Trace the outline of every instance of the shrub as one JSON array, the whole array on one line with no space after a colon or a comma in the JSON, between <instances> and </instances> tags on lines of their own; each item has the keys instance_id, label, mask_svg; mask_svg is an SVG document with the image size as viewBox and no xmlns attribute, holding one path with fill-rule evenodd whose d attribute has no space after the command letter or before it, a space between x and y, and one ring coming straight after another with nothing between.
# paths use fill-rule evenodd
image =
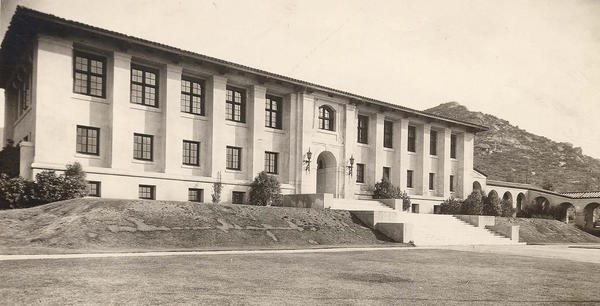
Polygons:
<instances>
[{"instance_id":1,"label":"shrub","mask_svg":"<svg viewBox=\"0 0 600 306\"><path fill-rule=\"evenodd\" d=\"M19 145L15 146L13 141L9 140L4 148L0 152L0 173L4 173L10 177L17 177L19 174L20 168L19 170L20 164L20 150Z\"/></svg>"},{"instance_id":2,"label":"shrub","mask_svg":"<svg viewBox=\"0 0 600 306\"><path fill-rule=\"evenodd\" d=\"M491 196L487 197L488 198L483 199L482 212L483 215L493 216L497 216L501 215L500 199L496 193L492 193Z\"/></svg>"},{"instance_id":3,"label":"shrub","mask_svg":"<svg viewBox=\"0 0 600 306\"><path fill-rule=\"evenodd\" d=\"M221 198L221 194L223 187L222 187L220 171L218 174L218 181L214 182L213 185L212 201L213 204L217 204L220 202Z\"/></svg>"},{"instance_id":4,"label":"shrub","mask_svg":"<svg viewBox=\"0 0 600 306\"><path fill-rule=\"evenodd\" d=\"M33 182L25 180L21 177L10 178L7 174L3 173L0 176L0 209L17 208L21 208L33 205L34 201L34 197Z\"/></svg>"},{"instance_id":5,"label":"shrub","mask_svg":"<svg viewBox=\"0 0 600 306\"><path fill-rule=\"evenodd\" d=\"M513 205L512 200L504 200L504 199L500 202L501 212L501 216L506 217L512 217L515 211L515 210L513 207Z\"/></svg>"},{"instance_id":6,"label":"shrub","mask_svg":"<svg viewBox=\"0 0 600 306\"><path fill-rule=\"evenodd\" d=\"M453 197L450 197L450 198L441 203L440 208L442 214L451 214L449 215L456 214L460 214L461 206L462 203Z\"/></svg>"},{"instance_id":7,"label":"shrub","mask_svg":"<svg viewBox=\"0 0 600 306\"><path fill-rule=\"evenodd\" d=\"M393 185L392 183L385 179L382 179L382 181L378 182L371 189L373 193L373 199L403 199L403 210L408 210L411 205L411 200L409 195L398 187Z\"/></svg>"},{"instance_id":8,"label":"shrub","mask_svg":"<svg viewBox=\"0 0 600 306\"><path fill-rule=\"evenodd\" d=\"M34 185L35 197L40 204L76 198L87 196L87 184L85 179L85 175L79 163L75 163L71 165L67 165L64 175L56 175L55 171L51 170L41 172L36 175L36 181Z\"/></svg>"},{"instance_id":9,"label":"shrub","mask_svg":"<svg viewBox=\"0 0 600 306\"><path fill-rule=\"evenodd\" d=\"M280 184L275 176L269 175L264 171L261 171L255 178L250 188L249 199L249 205L270 206L280 206L282 201L281 191Z\"/></svg>"},{"instance_id":10,"label":"shrub","mask_svg":"<svg viewBox=\"0 0 600 306\"><path fill-rule=\"evenodd\" d=\"M478 190L474 190L463 202L460 209L460 214L473 215L482 215L483 197L482 192Z\"/></svg>"}]
</instances>

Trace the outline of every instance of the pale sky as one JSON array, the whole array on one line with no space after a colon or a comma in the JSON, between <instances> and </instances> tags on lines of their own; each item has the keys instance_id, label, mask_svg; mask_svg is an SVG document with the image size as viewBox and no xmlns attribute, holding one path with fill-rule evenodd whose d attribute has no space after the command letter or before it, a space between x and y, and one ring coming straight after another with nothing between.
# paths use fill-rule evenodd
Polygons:
<instances>
[{"instance_id":1,"label":"pale sky","mask_svg":"<svg viewBox=\"0 0 600 306\"><path fill-rule=\"evenodd\" d=\"M536 134L582 147L585 154L600 158L600 1L586 0L524 1L473 1L469 0L409 1L323 1L304 0L298 1L236 1L202 0L188 1L60 0L2 0L10 11L18 1L21 5L69 19L234 62L421 110L449 101L457 101L470 109L495 115ZM8 22L3 12L2 26Z\"/></svg>"}]
</instances>

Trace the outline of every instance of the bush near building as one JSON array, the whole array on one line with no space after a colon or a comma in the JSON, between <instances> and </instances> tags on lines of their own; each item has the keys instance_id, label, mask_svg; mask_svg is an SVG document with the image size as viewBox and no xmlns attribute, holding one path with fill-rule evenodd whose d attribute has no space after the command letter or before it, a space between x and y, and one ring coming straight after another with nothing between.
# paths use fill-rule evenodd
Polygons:
<instances>
[{"instance_id":1,"label":"bush near building","mask_svg":"<svg viewBox=\"0 0 600 306\"><path fill-rule=\"evenodd\" d=\"M492 194L484 199L483 198L482 213L483 215L492 216L500 216L501 213L500 200L497 194L495 193L490 193Z\"/></svg>"},{"instance_id":2,"label":"bush near building","mask_svg":"<svg viewBox=\"0 0 600 306\"><path fill-rule=\"evenodd\" d=\"M76 163L67 165L64 174L58 175L52 170L44 171L37 174L35 181L28 181L21 177L10 177L5 173L0 174L0 209L19 208L31 207L57 201L83 197L87 194L87 184L85 178L85 174L80 164Z\"/></svg>"},{"instance_id":3,"label":"bush near building","mask_svg":"<svg viewBox=\"0 0 600 306\"><path fill-rule=\"evenodd\" d=\"M281 193L280 184L276 177L268 174L264 171L263 171L257 175L254 180L250 187L249 200L248 204L252 205L265 206L281 206L282 202L282 197Z\"/></svg>"},{"instance_id":4,"label":"bush near building","mask_svg":"<svg viewBox=\"0 0 600 306\"><path fill-rule=\"evenodd\" d=\"M411 201L409 195L404 191L403 191L398 187L394 185L386 179L382 179L381 181L377 183L371 188L373 193L373 199L403 199L403 210L408 210L411 205Z\"/></svg>"},{"instance_id":5,"label":"bush near building","mask_svg":"<svg viewBox=\"0 0 600 306\"><path fill-rule=\"evenodd\" d=\"M461 206L460 213L467 215L481 215L483 211L482 209L484 197L481 191L475 189L463 202Z\"/></svg>"},{"instance_id":6,"label":"bush near building","mask_svg":"<svg viewBox=\"0 0 600 306\"><path fill-rule=\"evenodd\" d=\"M452 214L450 215L458 214L461 212L461 208L462 202L458 200L453 197L450 197L450 198L441 203L440 208L442 214Z\"/></svg>"}]
</instances>

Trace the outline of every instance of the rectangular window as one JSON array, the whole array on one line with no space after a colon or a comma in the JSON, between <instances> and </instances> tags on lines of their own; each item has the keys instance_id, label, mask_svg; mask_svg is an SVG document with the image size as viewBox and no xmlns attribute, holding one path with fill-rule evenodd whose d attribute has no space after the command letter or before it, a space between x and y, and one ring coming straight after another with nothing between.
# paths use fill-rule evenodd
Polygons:
<instances>
[{"instance_id":1,"label":"rectangular window","mask_svg":"<svg viewBox=\"0 0 600 306\"><path fill-rule=\"evenodd\" d=\"M430 133L430 155L437 156L437 138L438 134L437 131L431 130Z\"/></svg>"},{"instance_id":2,"label":"rectangular window","mask_svg":"<svg viewBox=\"0 0 600 306\"><path fill-rule=\"evenodd\" d=\"M158 71L154 69L149 68L136 65L131 65L131 103L155 107L158 107Z\"/></svg>"},{"instance_id":3,"label":"rectangular window","mask_svg":"<svg viewBox=\"0 0 600 306\"><path fill-rule=\"evenodd\" d=\"M154 200L155 198L155 186L153 185L139 185L139 199L147 199Z\"/></svg>"},{"instance_id":4,"label":"rectangular window","mask_svg":"<svg viewBox=\"0 0 600 306\"><path fill-rule=\"evenodd\" d=\"M456 153L457 137L455 134L451 134L450 154L451 159L452 158L456 158Z\"/></svg>"},{"instance_id":5,"label":"rectangular window","mask_svg":"<svg viewBox=\"0 0 600 306\"><path fill-rule=\"evenodd\" d=\"M270 95L266 95L265 116L265 126L270 128L281 129L282 127L282 98Z\"/></svg>"},{"instance_id":6,"label":"rectangular window","mask_svg":"<svg viewBox=\"0 0 600 306\"><path fill-rule=\"evenodd\" d=\"M153 136L151 135L140 134L134 133L134 159L153 161Z\"/></svg>"},{"instance_id":7,"label":"rectangular window","mask_svg":"<svg viewBox=\"0 0 600 306\"><path fill-rule=\"evenodd\" d=\"M237 170L241 170L241 148L237 147L227 146L226 151L226 168L228 169Z\"/></svg>"},{"instance_id":8,"label":"rectangular window","mask_svg":"<svg viewBox=\"0 0 600 306\"><path fill-rule=\"evenodd\" d=\"M106 58L77 51L74 54L73 90L76 93L105 98L106 80Z\"/></svg>"},{"instance_id":9,"label":"rectangular window","mask_svg":"<svg viewBox=\"0 0 600 306\"><path fill-rule=\"evenodd\" d=\"M186 165L199 166L199 155L200 143L195 141L190 141L184 140L183 143L183 164Z\"/></svg>"},{"instance_id":10,"label":"rectangular window","mask_svg":"<svg viewBox=\"0 0 600 306\"><path fill-rule=\"evenodd\" d=\"M414 126L408 126L408 137L407 150L410 152L416 152L416 127Z\"/></svg>"},{"instance_id":11,"label":"rectangular window","mask_svg":"<svg viewBox=\"0 0 600 306\"><path fill-rule=\"evenodd\" d=\"M391 121L384 121L384 147L387 148L393 148L393 122Z\"/></svg>"},{"instance_id":12,"label":"rectangular window","mask_svg":"<svg viewBox=\"0 0 600 306\"><path fill-rule=\"evenodd\" d=\"M434 190L435 188L435 173L429 173L429 190Z\"/></svg>"},{"instance_id":13,"label":"rectangular window","mask_svg":"<svg viewBox=\"0 0 600 306\"><path fill-rule=\"evenodd\" d=\"M93 127L81 126L77 125L76 150L77 153L95 155L99 155L99 151L100 129Z\"/></svg>"},{"instance_id":14,"label":"rectangular window","mask_svg":"<svg viewBox=\"0 0 600 306\"><path fill-rule=\"evenodd\" d=\"M407 188L413 188L413 170L407 170Z\"/></svg>"},{"instance_id":15,"label":"rectangular window","mask_svg":"<svg viewBox=\"0 0 600 306\"><path fill-rule=\"evenodd\" d=\"M232 191L232 204L244 204L244 202L245 192Z\"/></svg>"},{"instance_id":16,"label":"rectangular window","mask_svg":"<svg viewBox=\"0 0 600 306\"><path fill-rule=\"evenodd\" d=\"M383 167L383 173L382 180L384 181L388 181L389 183L390 179L390 167Z\"/></svg>"},{"instance_id":17,"label":"rectangular window","mask_svg":"<svg viewBox=\"0 0 600 306\"><path fill-rule=\"evenodd\" d=\"M241 89L234 88L227 85L226 94L226 119L231 121L240 122L245 122L245 91Z\"/></svg>"},{"instance_id":18,"label":"rectangular window","mask_svg":"<svg viewBox=\"0 0 600 306\"><path fill-rule=\"evenodd\" d=\"M191 79L182 78L181 85L181 112L189 113L199 115L204 115L204 87L203 82L199 81L195 81Z\"/></svg>"},{"instance_id":19,"label":"rectangular window","mask_svg":"<svg viewBox=\"0 0 600 306\"><path fill-rule=\"evenodd\" d=\"M195 202L203 202L203 189L191 188L189 188L188 191L188 201Z\"/></svg>"},{"instance_id":20,"label":"rectangular window","mask_svg":"<svg viewBox=\"0 0 600 306\"><path fill-rule=\"evenodd\" d=\"M100 197L101 195L101 183L98 181L87 181L87 195L91 197Z\"/></svg>"},{"instance_id":21,"label":"rectangular window","mask_svg":"<svg viewBox=\"0 0 600 306\"><path fill-rule=\"evenodd\" d=\"M364 173L365 169L365 165L360 163L357 163L356 166L356 182L359 183L363 183L365 182Z\"/></svg>"},{"instance_id":22,"label":"rectangular window","mask_svg":"<svg viewBox=\"0 0 600 306\"><path fill-rule=\"evenodd\" d=\"M368 142L368 129L369 117L367 116L362 115L358 115L358 142L360 143L367 144Z\"/></svg>"},{"instance_id":23,"label":"rectangular window","mask_svg":"<svg viewBox=\"0 0 600 306\"><path fill-rule=\"evenodd\" d=\"M270 174L277 174L278 172L278 153L272 152L265 152L265 172L269 173Z\"/></svg>"},{"instance_id":24,"label":"rectangular window","mask_svg":"<svg viewBox=\"0 0 600 306\"><path fill-rule=\"evenodd\" d=\"M450 175L450 187L449 185L450 192L454 192L454 175Z\"/></svg>"},{"instance_id":25,"label":"rectangular window","mask_svg":"<svg viewBox=\"0 0 600 306\"><path fill-rule=\"evenodd\" d=\"M411 205L412 209L412 213L419 213L419 204L413 204Z\"/></svg>"}]
</instances>

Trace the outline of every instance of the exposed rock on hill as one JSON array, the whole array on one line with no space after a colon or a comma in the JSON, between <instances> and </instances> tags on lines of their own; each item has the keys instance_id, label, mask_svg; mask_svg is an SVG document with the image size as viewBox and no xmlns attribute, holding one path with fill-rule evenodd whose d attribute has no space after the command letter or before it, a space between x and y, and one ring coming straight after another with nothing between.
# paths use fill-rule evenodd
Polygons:
<instances>
[{"instance_id":1,"label":"exposed rock on hill","mask_svg":"<svg viewBox=\"0 0 600 306\"><path fill-rule=\"evenodd\" d=\"M448 102L425 111L435 114L488 126L488 131L476 134L475 141L475 167L488 175L488 179L503 180L513 182L528 183L547 187L552 186L555 191L563 192L568 191L585 191L600 190L600 160L583 154L581 148L575 147L569 143L553 141L545 137L536 135L512 125L507 121L488 114L470 111L466 107L454 102Z\"/></svg>"}]
</instances>

